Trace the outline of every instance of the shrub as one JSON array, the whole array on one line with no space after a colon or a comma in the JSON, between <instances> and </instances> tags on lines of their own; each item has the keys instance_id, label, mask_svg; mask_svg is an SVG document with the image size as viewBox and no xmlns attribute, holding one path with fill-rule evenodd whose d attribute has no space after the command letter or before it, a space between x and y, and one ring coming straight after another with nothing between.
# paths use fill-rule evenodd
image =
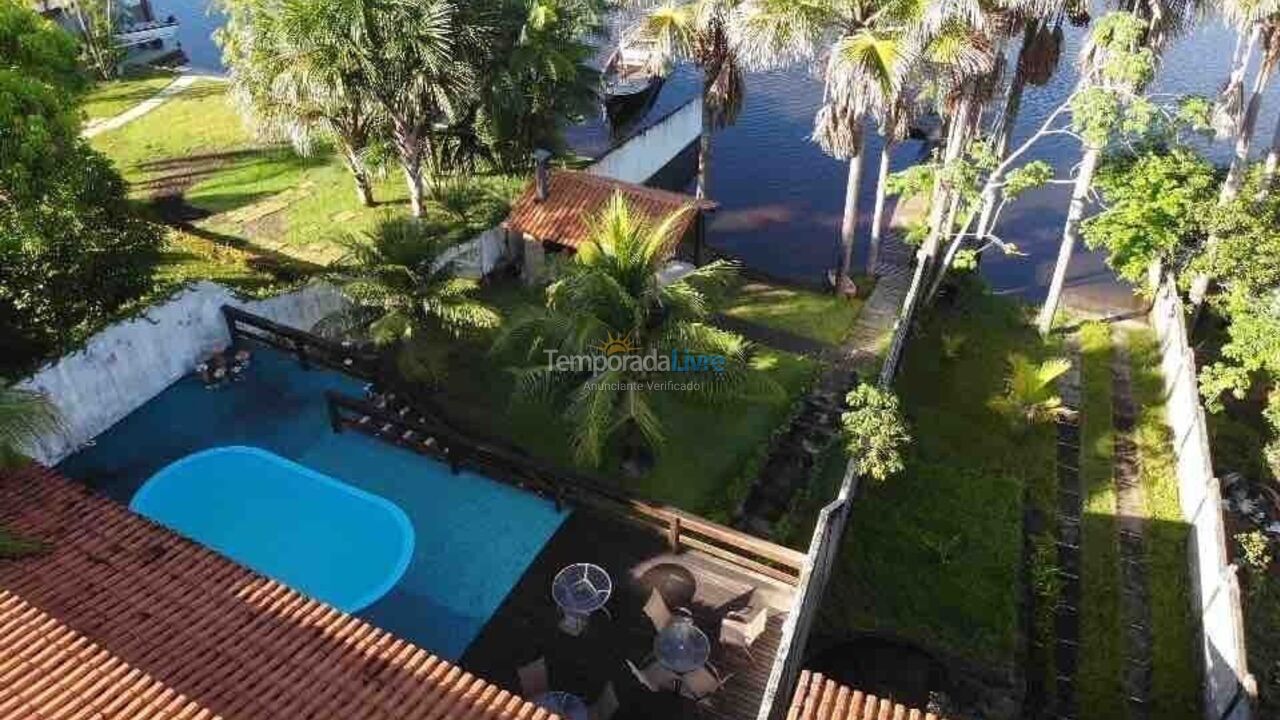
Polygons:
<instances>
[{"instance_id":1,"label":"shrub","mask_svg":"<svg viewBox=\"0 0 1280 720\"><path fill-rule=\"evenodd\" d=\"M849 393L846 399L850 409L842 417L842 421L847 451L857 464L860 473L876 481L882 481L904 469L901 450L911 439L906 423L902 415L898 398L892 393L867 384L862 384Z\"/></svg>"}]
</instances>

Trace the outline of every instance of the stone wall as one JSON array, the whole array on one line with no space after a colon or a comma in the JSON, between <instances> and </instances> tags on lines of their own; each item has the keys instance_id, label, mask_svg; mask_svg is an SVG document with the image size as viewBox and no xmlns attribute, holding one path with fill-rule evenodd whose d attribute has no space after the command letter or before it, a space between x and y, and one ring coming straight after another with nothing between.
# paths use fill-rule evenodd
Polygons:
<instances>
[{"instance_id":1,"label":"stone wall","mask_svg":"<svg viewBox=\"0 0 1280 720\"><path fill-rule=\"evenodd\" d=\"M226 303L287 325L307 329L322 317L340 308L344 302L333 287L319 282L294 292L263 300L240 300L227 288L205 280L185 290L168 300L150 307L140 316L111 325L90 338L83 348L45 366L18 386L43 391L58 409L64 426L61 432L44 438L29 451L35 458L48 465L55 464L181 378L211 352L228 344L230 340L220 309Z\"/></svg>"}]
</instances>

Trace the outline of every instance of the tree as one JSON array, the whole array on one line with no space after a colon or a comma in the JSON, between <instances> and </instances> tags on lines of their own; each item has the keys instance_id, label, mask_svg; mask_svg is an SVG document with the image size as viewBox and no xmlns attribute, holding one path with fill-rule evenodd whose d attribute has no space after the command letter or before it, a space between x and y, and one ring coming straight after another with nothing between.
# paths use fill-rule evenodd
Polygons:
<instances>
[{"instance_id":1,"label":"tree","mask_svg":"<svg viewBox=\"0 0 1280 720\"><path fill-rule=\"evenodd\" d=\"M348 307L322 320L315 330L326 336L368 340L383 346L400 346L401 369L416 378L434 382L444 376L447 342L474 330L497 327L500 319L495 311L474 297L479 285L473 280L456 277L450 251L460 243L457 236L419 220L403 217L385 217L370 231L339 238L346 252L332 267L341 293L350 303Z\"/></svg>"},{"instance_id":2,"label":"tree","mask_svg":"<svg viewBox=\"0 0 1280 720\"><path fill-rule=\"evenodd\" d=\"M70 11L76 22L84 62L99 80L106 81L116 77L125 54L125 48L118 44L115 36L118 30L118 10L110 0L75 0L69 4Z\"/></svg>"},{"instance_id":3,"label":"tree","mask_svg":"<svg viewBox=\"0 0 1280 720\"><path fill-rule=\"evenodd\" d=\"M308 154L317 140L335 145L353 178L358 201L366 207L375 204L365 156L383 121L381 110L370 93L351 19L346 14L351 4L341 0L222 0L222 6L228 20L215 36L223 51L233 102L266 135L287 137L299 152Z\"/></svg>"},{"instance_id":4,"label":"tree","mask_svg":"<svg viewBox=\"0 0 1280 720\"><path fill-rule=\"evenodd\" d=\"M699 143L696 195L699 199L707 197L712 132L734 124L743 104L745 93L745 83L735 47L729 38L728 22L737 0L695 0L678 4L669 2L648 10L636 29L638 35L654 41L666 65L676 59L690 59L699 67L703 75L703 89L702 124Z\"/></svg>"},{"instance_id":5,"label":"tree","mask_svg":"<svg viewBox=\"0 0 1280 720\"><path fill-rule=\"evenodd\" d=\"M6 0L0 4L0 348L0 371L20 371L55 351L150 288L153 267L158 258L161 237L153 226L134 217L126 199L125 185L107 159L81 141L77 94L84 85L76 70L76 45L67 33L27 8Z\"/></svg>"},{"instance_id":6,"label":"tree","mask_svg":"<svg viewBox=\"0 0 1280 720\"><path fill-rule=\"evenodd\" d=\"M912 441L909 430L900 408L898 398L891 392L869 384L861 384L847 394L846 403L849 408L841 417L846 452L856 465L860 475L882 482L906 468L901 454L903 447Z\"/></svg>"},{"instance_id":7,"label":"tree","mask_svg":"<svg viewBox=\"0 0 1280 720\"><path fill-rule=\"evenodd\" d=\"M25 449L39 438L60 428L61 424L55 409L43 394L10 386L0 378L0 471L16 468L26 462ZM0 559L17 557L38 551L43 547L40 543L14 536L0 526Z\"/></svg>"},{"instance_id":8,"label":"tree","mask_svg":"<svg viewBox=\"0 0 1280 720\"><path fill-rule=\"evenodd\" d=\"M589 65L596 50L586 40L599 34L604 10L602 0L528 0L524 3L503 3L502 27L490 67L482 68L481 75L492 79L481 83L482 95L478 120L479 132L493 158L502 166L510 169L528 167L534 150L541 148L556 150L563 146L561 126L581 120L598 104L599 73Z\"/></svg>"},{"instance_id":9,"label":"tree","mask_svg":"<svg viewBox=\"0 0 1280 720\"><path fill-rule=\"evenodd\" d=\"M1101 194L1104 209L1082 225L1084 241L1090 249L1104 248L1108 255L1107 262L1120 277L1141 287L1153 262L1176 271L1185 266L1207 235L1219 179L1213 165L1187 148L1157 148L1107 158L1099 171L1096 184Z\"/></svg>"},{"instance_id":10,"label":"tree","mask_svg":"<svg viewBox=\"0 0 1280 720\"><path fill-rule=\"evenodd\" d=\"M563 268L563 276L547 288L545 309L516 318L504 328L495 345L495 353L517 355L525 364L514 369L524 396L542 399L561 409L573 433L572 443L576 462L589 467L599 466L610 448L619 445L628 458L639 463L665 440L654 398L663 392L683 401L718 402L736 398L778 394L778 387L751 369L752 345L739 336L710 325L709 289L729 282L734 267L723 261L709 263L673 283L660 283L657 272L667 261L675 229L685 209L654 223L647 221L616 194L599 216L592 219L589 240ZM679 386L672 391L662 387L673 382Z\"/></svg>"},{"instance_id":11,"label":"tree","mask_svg":"<svg viewBox=\"0 0 1280 720\"><path fill-rule=\"evenodd\" d=\"M890 107L901 81L904 35L921 8L905 0L860 0L853 2L822 0L811 3L790 3L771 0L747 0L735 11L733 25L734 42L745 65L759 69L775 69L799 63L815 63L825 59L822 71L825 99L816 116L813 138L827 154L850 163L835 279L838 287L847 282L855 239L864 143L864 122L873 109Z\"/></svg>"}]
</instances>

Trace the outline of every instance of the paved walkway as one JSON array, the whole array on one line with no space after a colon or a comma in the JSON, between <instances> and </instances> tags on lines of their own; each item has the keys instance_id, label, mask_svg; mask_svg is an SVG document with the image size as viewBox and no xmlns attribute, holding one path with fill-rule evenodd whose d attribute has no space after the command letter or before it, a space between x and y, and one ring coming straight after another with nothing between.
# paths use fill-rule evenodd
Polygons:
<instances>
[{"instance_id":1,"label":"paved walkway","mask_svg":"<svg viewBox=\"0 0 1280 720\"><path fill-rule=\"evenodd\" d=\"M172 97L184 91L198 80L226 81L220 76L193 74L182 74L150 98L113 117L97 120L90 123L82 130L82 137L91 138L101 133L116 129L152 111Z\"/></svg>"}]
</instances>

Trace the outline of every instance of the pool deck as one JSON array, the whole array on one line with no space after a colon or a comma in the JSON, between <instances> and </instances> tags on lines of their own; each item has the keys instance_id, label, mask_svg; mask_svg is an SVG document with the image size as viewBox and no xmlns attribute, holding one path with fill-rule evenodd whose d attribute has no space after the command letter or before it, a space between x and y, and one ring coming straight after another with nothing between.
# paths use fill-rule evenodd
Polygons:
<instances>
[{"instance_id":1,"label":"pool deck","mask_svg":"<svg viewBox=\"0 0 1280 720\"><path fill-rule=\"evenodd\" d=\"M793 595L793 588L696 551L671 554L659 534L614 517L578 507L547 544L461 659L462 666L513 692L520 692L515 669L542 656L546 658L551 689L573 692L591 704L611 681L621 703L616 719L711 717L741 720L756 718L781 635L781 628ZM651 590L659 584L669 607L688 607L712 643L711 663L731 679L703 710L673 693L652 693L643 688L625 667L626 659L642 667L652 648L656 630L642 610ZM607 569L615 588L607 607L612 618L597 612L583 636L571 637L558 630L559 614L551 598L551 580L560 569L575 562L593 562ZM721 648L717 641L720 621L726 612L749 603L769 606L768 630L754 644L751 658L737 648Z\"/></svg>"}]
</instances>

